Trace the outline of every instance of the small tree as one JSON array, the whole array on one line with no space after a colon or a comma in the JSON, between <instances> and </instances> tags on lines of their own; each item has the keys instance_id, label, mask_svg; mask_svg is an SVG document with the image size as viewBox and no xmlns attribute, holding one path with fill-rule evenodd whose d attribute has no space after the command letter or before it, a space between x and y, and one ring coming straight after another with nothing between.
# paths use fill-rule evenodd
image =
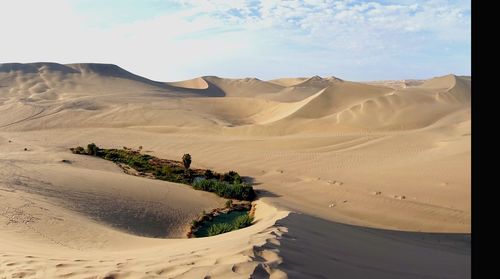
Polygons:
<instances>
[{"instance_id":1,"label":"small tree","mask_svg":"<svg viewBox=\"0 0 500 279\"><path fill-rule=\"evenodd\" d=\"M190 168L191 160L191 155L189 154L184 154L182 158L183 164L186 170Z\"/></svg>"},{"instance_id":2,"label":"small tree","mask_svg":"<svg viewBox=\"0 0 500 279\"><path fill-rule=\"evenodd\" d=\"M96 156L97 154L98 149L99 149L95 143L92 143L87 145L87 154L90 155Z\"/></svg>"}]
</instances>

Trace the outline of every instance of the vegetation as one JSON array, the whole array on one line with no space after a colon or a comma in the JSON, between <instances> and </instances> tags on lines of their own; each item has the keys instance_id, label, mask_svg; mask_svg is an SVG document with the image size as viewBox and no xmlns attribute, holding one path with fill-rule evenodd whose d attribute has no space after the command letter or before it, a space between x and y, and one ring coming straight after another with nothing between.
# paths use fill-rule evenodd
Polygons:
<instances>
[{"instance_id":1,"label":"vegetation","mask_svg":"<svg viewBox=\"0 0 500 279\"><path fill-rule=\"evenodd\" d=\"M182 158L182 161L184 166L186 170L190 168L191 160L191 155L189 154L184 154Z\"/></svg>"},{"instance_id":2,"label":"vegetation","mask_svg":"<svg viewBox=\"0 0 500 279\"><path fill-rule=\"evenodd\" d=\"M204 175L206 179L210 179L214 178L214 173L209 169L207 169L204 174Z\"/></svg>"},{"instance_id":3,"label":"vegetation","mask_svg":"<svg viewBox=\"0 0 500 279\"><path fill-rule=\"evenodd\" d=\"M78 154L95 156L121 164L126 165L139 172L140 175L148 175L157 179L178 183L192 185L195 189L212 192L224 198L236 199L249 201L255 199L255 193L252 186L244 183L241 177L237 172L233 171L221 174L208 169L190 169L192 159L190 154L185 154L182 158L182 162L157 158L147 154L141 154L140 150L135 150L125 147L122 149L103 149L98 147L95 143L87 144L86 150L80 146L70 149L74 154Z\"/></svg>"},{"instance_id":4,"label":"vegetation","mask_svg":"<svg viewBox=\"0 0 500 279\"><path fill-rule=\"evenodd\" d=\"M211 226L208 230L208 236L212 236L224 233L229 232L233 230L233 226L230 225L232 224L225 223L221 223L219 224L215 224Z\"/></svg>"},{"instance_id":5,"label":"vegetation","mask_svg":"<svg viewBox=\"0 0 500 279\"><path fill-rule=\"evenodd\" d=\"M234 230L235 230L247 227L251 225L253 221L254 218L248 214L244 215L243 215L236 218L233 224L233 226Z\"/></svg>"},{"instance_id":6,"label":"vegetation","mask_svg":"<svg viewBox=\"0 0 500 279\"><path fill-rule=\"evenodd\" d=\"M248 185L244 183L233 183L233 184L223 181L219 181L211 179L204 179L193 182L193 188L197 190L201 190L216 193L218 196L226 198L233 198L241 200L247 200L249 201L255 199L255 193L252 186Z\"/></svg>"},{"instance_id":7,"label":"vegetation","mask_svg":"<svg viewBox=\"0 0 500 279\"><path fill-rule=\"evenodd\" d=\"M153 175L158 179L172 182L179 183L189 184L192 177L191 177L190 173L186 173L182 168L178 167L163 166L162 168L158 169L155 170Z\"/></svg>"},{"instance_id":8,"label":"vegetation","mask_svg":"<svg viewBox=\"0 0 500 279\"><path fill-rule=\"evenodd\" d=\"M229 182L230 183L242 183L242 180L240 176L237 172L233 171L229 171L228 173L224 173L221 178L221 181Z\"/></svg>"},{"instance_id":9,"label":"vegetation","mask_svg":"<svg viewBox=\"0 0 500 279\"><path fill-rule=\"evenodd\" d=\"M188 237L205 237L239 229L250 226L253 221L253 212L251 203L247 201L241 201L234 204L232 199L227 199L225 208L216 208L207 214L205 210L201 216L191 222L190 228L187 234Z\"/></svg>"},{"instance_id":10,"label":"vegetation","mask_svg":"<svg viewBox=\"0 0 500 279\"><path fill-rule=\"evenodd\" d=\"M95 143L92 143L87 145L87 154L89 155L96 156L99 150L99 149Z\"/></svg>"},{"instance_id":11,"label":"vegetation","mask_svg":"<svg viewBox=\"0 0 500 279\"><path fill-rule=\"evenodd\" d=\"M73 153L78 154L86 154L85 149L83 147L79 146L75 148L72 148L70 149Z\"/></svg>"},{"instance_id":12,"label":"vegetation","mask_svg":"<svg viewBox=\"0 0 500 279\"><path fill-rule=\"evenodd\" d=\"M243 228L250 226L253 221L253 217L248 214L246 214L238 217L231 222L229 223L218 223L214 224L208 228L208 236L212 236Z\"/></svg>"},{"instance_id":13,"label":"vegetation","mask_svg":"<svg viewBox=\"0 0 500 279\"><path fill-rule=\"evenodd\" d=\"M197 220L193 220L191 226L194 227L198 226L199 222Z\"/></svg>"},{"instance_id":14,"label":"vegetation","mask_svg":"<svg viewBox=\"0 0 500 279\"><path fill-rule=\"evenodd\" d=\"M132 152L127 150L109 149L98 149L97 156L104 158L104 159L112 161L116 163L122 163L127 165L140 172L156 171L158 169L152 165L150 161L153 157L149 155L145 154L141 154L138 152Z\"/></svg>"}]
</instances>

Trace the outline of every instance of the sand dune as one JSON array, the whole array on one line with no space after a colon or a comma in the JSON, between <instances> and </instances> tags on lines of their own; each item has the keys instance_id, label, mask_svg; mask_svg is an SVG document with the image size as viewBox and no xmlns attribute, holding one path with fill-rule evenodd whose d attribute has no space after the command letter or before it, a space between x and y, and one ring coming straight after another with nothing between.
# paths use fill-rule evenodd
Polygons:
<instances>
[{"instance_id":1,"label":"sand dune","mask_svg":"<svg viewBox=\"0 0 500 279\"><path fill-rule=\"evenodd\" d=\"M263 95L277 92L283 89L283 87L272 83L260 80L256 78L233 79L229 79L221 78L213 76L206 76L208 77L203 77L203 79L213 84L225 92L227 97L252 97L254 98Z\"/></svg>"},{"instance_id":2,"label":"sand dune","mask_svg":"<svg viewBox=\"0 0 500 279\"><path fill-rule=\"evenodd\" d=\"M197 78L188 80L184 81L174 82L169 82L168 84L178 87L192 89L206 89L209 87L207 82L202 78Z\"/></svg>"},{"instance_id":3,"label":"sand dune","mask_svg":"<svg viewBox=\"0 0 500 279\"><path fill-rule=\"evenodd\" d=\"M342 82L343 80L333 76L325 78L318 76L311 77L288 78L284 78L271 80L268 81L282 86L289 87L308 87L323 88L338 82Z\"/></svg>"},{"instance_id":4,"label":"sand dune","mask_svg":"<svg viewBox=\"0 0 500 279\"><path fill-rule=\"evenodd\" d=\"M318 76L314 76L307 79L300 83L293 85L296 87L307 87L320 88L324 88L335 84L336 83L344 81L338 78L334 77L323 78Z\"/></svg>"},{"instance_id":5,"label":"sand dune","mask_svg":"<svg viewBox=\"0 0 500 279\"><path fill-rule=\"evenodd\" d=\"M324 90L310 98L310 100L299 109L293 113L293 117L304 118L320 118L338 112L344 108L357 104L366 100L374 98L390 91L385 88L380 88L371 86L356 84L343 83L340 85L333 85L328 87ZM353 92L357 92L354 95Z\"/></svg>"},{"instance_id":6,"label":"sand dune","mask_svg":"<svg viewBox=\"0 0 500 279\"><path fill-rule=\"evenodd\" d=\"M206 76L180 82L159 82L135 75L115 65L99 64L12 63L0 65L0 232L0 277L15 278L185 278L332 278L394 278L470 278L470 205L471 77L450 75L423 80L356 82L320 77L288 78L266 81L253 78L234 79ZM187 186L129 176L110 162L70 154L68 148L90 142L109 147L143 147L145 151L158 157L179 159L185 152L193 155L193 167L206 167L224 171L235 170L252 178L261 198L257 203L257 223L245 229L205 239L184 239L189 222L203 211L222 205L225 201L212 194L192 190Z\"/></svg>"},{"instance_id":7,"label":"sand dune","mask_svg":"<svg viewBox=\"0 0 500 279\"><path fill-rule=\"evenodd\" d=\"M286 87L290 87L303 82L309 78L305 77L299 77L297 78L284 78L269 80L268 82L274 83L278 85Z\"/></svg>"}]
</instances>

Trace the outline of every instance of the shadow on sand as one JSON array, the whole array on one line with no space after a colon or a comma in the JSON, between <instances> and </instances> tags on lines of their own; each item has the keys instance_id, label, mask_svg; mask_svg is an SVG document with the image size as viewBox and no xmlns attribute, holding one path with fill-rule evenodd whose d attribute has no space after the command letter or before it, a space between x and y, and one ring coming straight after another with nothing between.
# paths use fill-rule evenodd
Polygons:
<instances>
[{"instance_id":1,"label":"shadow on sand","mask_svg":"<svg viewBox=\"0 0 500 279\"><path fill-rule=\"evenodd\" d=\"M338 223L329 221L303 214L290 213L289 216L276 222L278 227L286 227L288 231L279 237L280 245L266 243L264 248L278 249L283 262L275 267L287 273L288 278L347 278L351 279L362 278L388 279L401 278L471 278L471 249L470 234L427 233L394 231L368 228ZM257 267L252 278L264 278L262 268Z\"/></svg>"}]
</instances>

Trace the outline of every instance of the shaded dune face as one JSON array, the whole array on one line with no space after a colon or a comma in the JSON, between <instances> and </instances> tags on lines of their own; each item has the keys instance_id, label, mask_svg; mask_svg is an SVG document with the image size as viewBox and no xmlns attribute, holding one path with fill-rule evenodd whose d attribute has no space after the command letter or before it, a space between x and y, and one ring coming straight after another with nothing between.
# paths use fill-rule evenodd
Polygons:
<instances>
[{"instance_id":1,"label":"shaded dune face","mask_svg":"<svg viewBox=\"0 0 500 279\"><path fill-rule=\"evenodd\" d=\"M173 208L164 202L159 201L145 200L137 199L131 196L118 198L113 195L94 192L63 189L53 189L50 185L38 186L20 183L11 188L45 197L55 201L61 206L84 215L91 219L119 230L140 236L159 238L174 237L178 230L175 226L179 223L177 219L190 218L187 216L182 216L181 210Z\"/></svg>"},{"instance_id":2,"label":"shaded dune face","mask_svg":"<svg viewBox=\"0 0 500 279\"><path fill-rule=\"evenodd\" d=\"M436 273L445 274L451 278L470 278L470 254L471 248L470 235L456 234L440 234L390 231L352 226L331 222L305 215L292 213L288 217L278 221L279 226L288 227L288 233L281 238L280 246L276 247L282 251L283 262L282 266L286 267L289 277L304 277L303 270L308 270L308 277L315 278L322 278L333 269L340 278L417 278L434 277ZM298 236L307 239L310 245L302 246L295 240ZM372 250L359 253L365 245L372 247ZM333 231L337 232L327 236L319 232ZM384 249L391 253L380 253L378 249ZM307 257L314 257L315 261L310 261ZM302 225L309 224L308 228ZM345 257L339 255L350 255ZM437 256L440 260L436 261Z\"/></svg>"},{"instance_id":3,"label":"shaded dune face","mask_svg":"<svg viewBox=\"0 0 500 279\"><path fill-rule=\"evenodd\" d=\"M190 186L131 176L120 172L98 171L63 165L35 168L23 166L16 169L6 168L1 173L5 177L4 182L10 190L20 191L42 197L50 202L74 212L81 214L97 222L121 231L140 236L159 238L184 238L189 222L197 217L201 211L219 207L223 200L208 193L193 190ZM113 163L95 158L80 158L76 155L74 161L82 160L91 162L97 167L114 169Z\"/></svg>"}]
</instances>

